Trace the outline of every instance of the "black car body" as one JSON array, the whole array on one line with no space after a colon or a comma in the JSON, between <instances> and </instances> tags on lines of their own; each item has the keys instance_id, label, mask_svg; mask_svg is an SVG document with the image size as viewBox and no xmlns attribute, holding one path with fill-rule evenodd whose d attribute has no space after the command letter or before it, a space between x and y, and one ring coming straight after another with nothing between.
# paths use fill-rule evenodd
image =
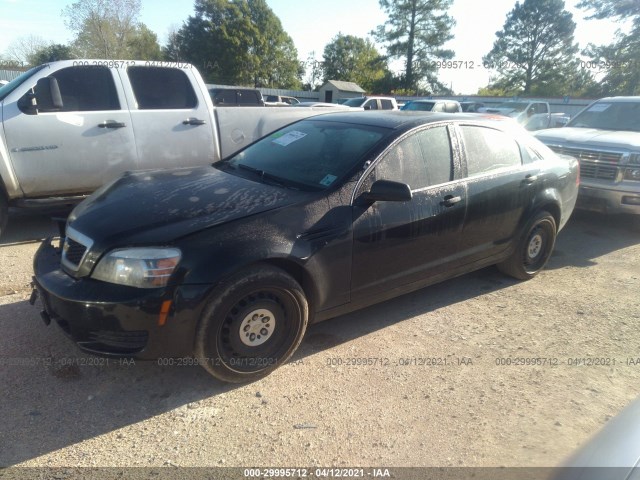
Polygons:
<instances>
[{"instance_id":1,"label":"black car body","mask_svg":"<svg viewBox=\"0 0 640 480\"><path fill-rule=\"evenodd\" d=\"M349 112L328 114L297 122L264 138L231 157L209 167L131 173L100 189L74 210L68 220L62 250L46 241L36 255L34 283L44 305L44 320L54 319L83 350L99 354L147 358L193 355L215 376L226 381L244 381L264 376L288 358L301 341L307 324L336 316L494 263L516 278L529 279L543 268L552 251L556 233L563 227L573 210L577 193L578 166L574 158L561 158L510 121L467 115L407 112Z\"/></svg>"}]
</instances>

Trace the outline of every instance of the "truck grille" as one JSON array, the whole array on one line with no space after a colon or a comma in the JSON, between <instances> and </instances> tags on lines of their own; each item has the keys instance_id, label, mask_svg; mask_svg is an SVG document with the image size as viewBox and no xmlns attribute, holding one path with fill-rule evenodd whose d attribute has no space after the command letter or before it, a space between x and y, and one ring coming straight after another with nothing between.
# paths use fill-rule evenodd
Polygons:
<instances>
[{"instance_id":1,"label":"truck grille","mask_svg":"<svg viewBox=\"0 0 640 480\"><path fill-rule=\"evenodd\" d=\"M580 174L581 178L598 179L615 181L618 171L618 167L623 157L622 153L593 150L549 145L554 152L572 156L578 159L580 163Z\"/></svg>"}]
</instances>

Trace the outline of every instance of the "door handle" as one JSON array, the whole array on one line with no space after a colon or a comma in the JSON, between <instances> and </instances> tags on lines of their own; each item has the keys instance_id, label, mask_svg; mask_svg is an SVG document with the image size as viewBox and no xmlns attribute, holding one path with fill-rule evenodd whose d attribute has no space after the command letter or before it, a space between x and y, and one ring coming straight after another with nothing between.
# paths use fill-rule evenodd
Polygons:
<instances>
[{"instance_id":1,"label":"door handle","mask_svg":"<svg viewBox=\"0 0 640 480\"><path fill-rule=\"evenodd\" d=\"M199 125L203 125L206 123L205 120L203 120L195 118L189 118L181 122L185 125L195 125L195 126Z\"/></svg>"},{"instance_id":2,"label":"door handle","mask_svg":"<svg viewBox=\"0 0 640 480\"><path fill-rule=\"evenodd\" d=\"M454 206L454 205L462 200L463 199L459 196L458 196L449 195L445 196L442 202L440 202L442 206L449 207Z\"/></svg>"},{"instance_id":3,"label":"door handle","mask_svg":"<svg viewBox=\"0 0 640 480\"><path fill-rule=\"evenodd\" d=\"M538 177L537 175L536 175L529 174L525 176L524 183L529 184L529 185L532 184L537 181Z\"/></svg>"},{"instance_id":4,"label":"door handle","mask_svg":"<svg viewBox=\"0 0 640 480\"><path fill-rule=\"evenodd\" d=\"M110 128L114 129L118 128L122 128L126 126L126 124L122 122L108 121L106 121L98 125L99 128Z\"/></svg>"}]
</instances>

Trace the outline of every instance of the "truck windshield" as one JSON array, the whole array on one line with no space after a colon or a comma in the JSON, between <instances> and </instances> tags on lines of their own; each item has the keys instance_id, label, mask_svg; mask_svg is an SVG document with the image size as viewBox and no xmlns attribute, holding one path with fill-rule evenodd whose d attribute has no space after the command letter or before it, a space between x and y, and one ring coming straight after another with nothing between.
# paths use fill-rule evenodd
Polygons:
<instances>
[{"instance_id":1,"label":"truck windshield","mask_svg":"<svg viewBox=\"0 0 640 480\"><path fill-rule=\"evenodd\" d=\"M45 64L33 68L23 73L14 79L4 86L0 87L0 101L5 100L3 99L30 77L43 68L47 65Z\"/></svg>"},{"instance_id":2,"label":"truck windshield","mask_svg":"<svg viewBox=\"0 0 640 480\"><path fill-rule=\"evenodd\" d=\"M598 129L640 132L640 102L615 102L599 101L584 110L568 122L566 127L585 128L594 128Z\"/></svg>"},{"instance_id":3,"label":"truck windshield","mask_svg":"<svg viewBox=\"0 0 640 480\"><path fill-rule=\"evenodd\" d=\"M365 156L390 130L384 128L333 121L303 120L273 133L226 160L216 163L216 167L231 173L251 178L255 178L259 181L276 183L282 186L308 191L322 190L340 184L343 180L356 166L361 164Z\"/></svg>"}]
</instances>

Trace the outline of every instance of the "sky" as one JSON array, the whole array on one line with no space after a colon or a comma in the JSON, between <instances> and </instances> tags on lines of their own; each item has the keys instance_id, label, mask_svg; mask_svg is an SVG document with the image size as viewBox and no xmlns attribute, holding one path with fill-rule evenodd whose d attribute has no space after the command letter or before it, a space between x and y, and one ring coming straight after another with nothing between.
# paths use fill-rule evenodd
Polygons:
<instances>
[{"instance_id":1,"label":"sky","mask_svg":"<svg viewBox=\"0 0 640 480\"><path fill-rule=\"evenodd\" d=\"M376 26L383 24L386 18L377 0L267 0L268 4L281 21L284 29L293 39L300 61L306 61L311 52L315 52L317 60L321 60L324 47L339 33L366 38ZM497 31L501 30L507 15L515 4L515 0L455 0L449 14L457 21L453 31L455 38L445 46L455 51L454 59L467 68L440 70L439 79L459 94L474 94L479 87L487 85L490 72L481 67L482 57L491 50ZM65 7L72 4L74 0L0 0L0 54L16 39L29 35L35 35L56 43L68 43L74 36L66 29L61 13ZM141 21L157 34L161 44L165 44L169 31L173 28L179 28L188 17L194 13L193 0L142 0ZM585 12L574 7L578 0L565 0L566 8L572 13L577 24L575 38L582 49L590 42L597 44L610 44L619 25L609 21L584 20Z\"/></svg>"}]
</instances>

